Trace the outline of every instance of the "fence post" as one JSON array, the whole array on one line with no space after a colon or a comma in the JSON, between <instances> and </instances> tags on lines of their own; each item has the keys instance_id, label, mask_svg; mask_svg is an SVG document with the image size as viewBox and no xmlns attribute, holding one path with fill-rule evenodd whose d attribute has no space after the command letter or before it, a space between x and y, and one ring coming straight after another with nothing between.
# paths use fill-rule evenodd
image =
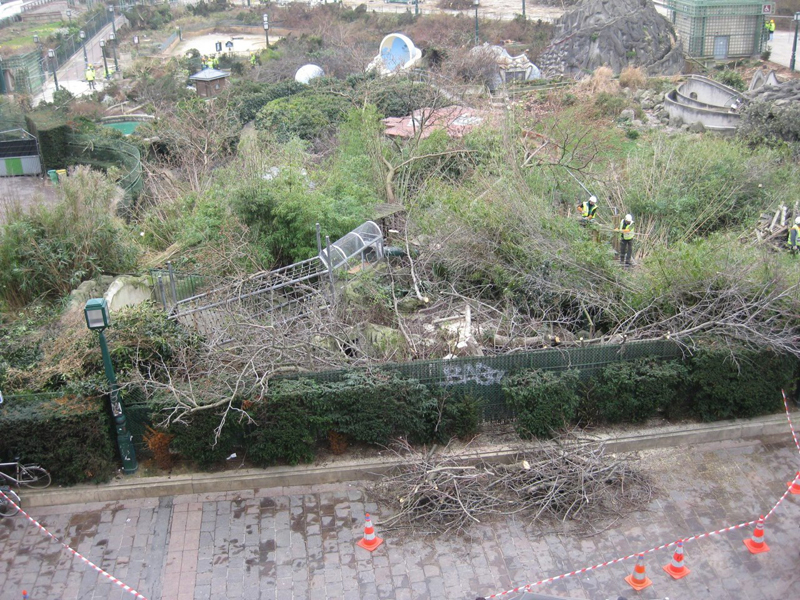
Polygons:
<instances>
[{"instance_id":1,"label":"fence post","mask_svg":"<svg viewBox=\"0 0 800 600\"><path fill-rule=\"evenodd\" d=\"M330 287L331 305L335 305L335 292L332 257L331 250L330 237L326 235L325 239L326 239L327 254L328 264L328 272Z\"/></svg>"},{"instance_id":2,"label":"fence post","mask_svg":"<svg viewBox=\"0 0 800 600\"><path fill-rule=\"evenodd\" d=\"M178 301L174 273L171 261L168 261L167 263L170 282L170 286L174 304L177 304Z\"/></svg>"},{"instance_id":3,"label":"fence post","mask_svg":"<svg viewBox=\"0 0 800 600\"><path fill-rule=\"evenodd\" d=\"M318 251L318 255L321 255L322 251L321 242L321 228L319 223L316 223L316 239Z\"/></svg>"},{"instance_id":4,"label":"fence post","mask_svg":"<svg viewBox=\"0 0 800 600\"><path fill-rule=\"evenodd\" d=\"M165 289L161 273L158 273L157 282L162 304L165 310L167 309L167 303L166 298Z\"/></svg>"}]
</instances>

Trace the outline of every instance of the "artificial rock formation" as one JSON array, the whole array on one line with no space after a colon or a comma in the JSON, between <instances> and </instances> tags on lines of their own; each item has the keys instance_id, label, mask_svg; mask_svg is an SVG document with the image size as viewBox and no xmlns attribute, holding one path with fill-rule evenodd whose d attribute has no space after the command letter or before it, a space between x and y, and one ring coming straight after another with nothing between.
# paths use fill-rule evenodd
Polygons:
<instances>
[{"instance_id":1,"label":"artificial rock formation","mask_svg":"<svg viewBox=\"0 0 800 600\"><path fill-rule=\"evenodd\" d=\"M536 60L546 77L573 76L588 73L601 66L607 65L617 74L627 66L642 67L650 75L669 75L678 73L683 69L684 59L682 49L669 22L656 11L651 0L583 0L575 9L563 15L558 21L554 41Z\"/></svg>"}]
</instances>

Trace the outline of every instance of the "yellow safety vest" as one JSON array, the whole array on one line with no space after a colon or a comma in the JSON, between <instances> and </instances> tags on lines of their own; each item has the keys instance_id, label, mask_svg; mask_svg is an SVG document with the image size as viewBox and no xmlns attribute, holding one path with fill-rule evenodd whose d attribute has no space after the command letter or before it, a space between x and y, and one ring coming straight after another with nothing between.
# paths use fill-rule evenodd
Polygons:
<instances>
[{"instance_id":1,"label":"yellow safety vest","mask_svg":"<svg viewBox=\"0 0 800 600\"><path fill-rule=\"evenodd\" d=\"M797 224L790 228L788 233L787 244L791 247L797 247L800 243L800 225ZM796 231L795 241L792 244L792 231Z\"/></svg>"},{"instance_id":2,"label":"yellow safety vest","mask_svg":"<svg viewBox=\"0 0 800 600\"><path fill-rule=\"evenodd\" d=\"M86 80L89 81L94 81L95 79L95 73L94 69L87 69L86 72Z\"/></svg>"},{"instance_id":3,"label":"yellow safety vest","mask_svg":"<svg viewBox=\"0 0 800 600\"><path fill-rule=\"evenodd\" d=\"M629 223L627 227L625 225L625 220L623 219L620 224L621 235L621 239L626 240L632 240L634 237L634 227L633 223Z\"/></svg>"}]
</instances>

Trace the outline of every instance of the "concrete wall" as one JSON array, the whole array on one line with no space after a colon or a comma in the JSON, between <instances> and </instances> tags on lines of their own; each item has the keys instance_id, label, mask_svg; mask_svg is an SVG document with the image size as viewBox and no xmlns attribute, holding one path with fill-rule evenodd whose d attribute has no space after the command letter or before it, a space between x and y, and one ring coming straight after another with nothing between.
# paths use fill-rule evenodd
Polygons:
<instances>
[{"instance_id":1,"label":"concrete wall","mask_svg":"<svg viewBox=\"0 0 800 600\"><path fill-rule=\"evenodd\" d=\"M696 75L691 75L685 82L678 87L678 93L682 96L692 98L704 104L715 107L729 107L735 102L740 103L742 98L740 93L734 89L708 78ZM695 94L694 98L691 94Z\"/></svg>"},{"instance_id":2,"label":"concrete wall","mask_svg":"<svg viewBox=\"0 0 800 600\"><path fill-rule=\"evenodd\" d=\"M677 94L675 89L665 97L664 106L673 121L679 118L685 123L690 124L698 122L702 123L706 128L722 132L734 132L738 126L740 119L740 115L736 113L732 113L728 112L724 109L708 109L682 104L676 100Z\"/></svg>"},{"instance_id":3,"label":"concrete wall","mask_svg":"<svg viewBox=\"0 0 800 600\"><path fill-rule=\"evenodd\" d=\"M121 276L114 280L108 288L104 295L109 307L111 313L124 307L137 305L151 299L151 288L147 277Z\"/></svg>"}]
</instances>

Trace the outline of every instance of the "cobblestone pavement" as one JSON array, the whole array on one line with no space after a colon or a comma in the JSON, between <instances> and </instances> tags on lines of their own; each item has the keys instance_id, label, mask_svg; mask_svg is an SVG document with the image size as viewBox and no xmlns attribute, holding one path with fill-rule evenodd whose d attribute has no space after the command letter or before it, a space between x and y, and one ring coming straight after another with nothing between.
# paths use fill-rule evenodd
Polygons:
<instances>
[{"instance_id":1,"label":"cobblestone pavement","mask_svg":"<svg viewBox=\"0 0 800 600\"><path fill-rule=\"evenodd\" d=\"M657 477L660 491L646 511L625 515L619 521L595 524L600 533L587 537L566 533L557 526L542 529L518 519L474 526L469 536L421 537L380 530L380 517L387 509L372 502L366 485L352 483L146 499L94 505L73 505L34 509L32 515L88 558L151 599L287 599L428 599L467 600L642 550L686 536L746 521L770 509L800 464L795 445L737 442L644 453L644 465ZM654 585L636 595L622 580L633 568L632 560L537 588L538 592L577 599L600 600L621 595L649 600L658 598L756 600L800 598L798 559L800 496L789 496L765 525L769 553L750 555L741 541L751 534L751 527L686 544L686 559L691 575L674 582L660 569L671 558L671 549L647 555L645 565ZM24 588L32 600L133 598L55 544L20 516L0 521L0 599L19 599ZM362 535L364 511L371 512L385 543L372 554L354 545Z\"/></svg>"}]
</instances>

